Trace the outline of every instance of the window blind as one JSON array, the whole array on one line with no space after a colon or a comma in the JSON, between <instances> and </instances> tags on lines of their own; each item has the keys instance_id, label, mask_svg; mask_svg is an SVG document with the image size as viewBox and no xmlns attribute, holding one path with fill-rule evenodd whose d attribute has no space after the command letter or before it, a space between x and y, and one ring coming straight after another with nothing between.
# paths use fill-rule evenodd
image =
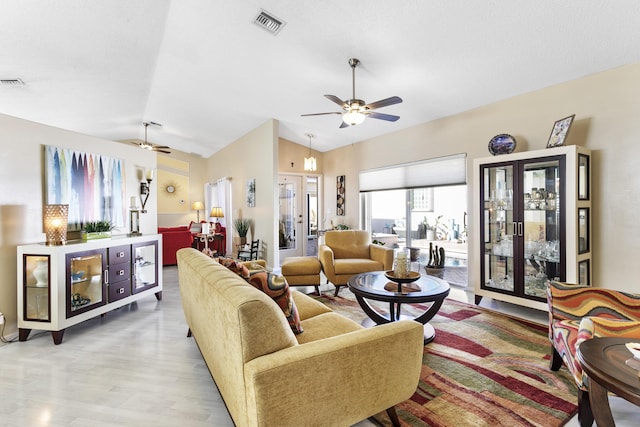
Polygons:
<instances>
[{"instance_id":1,"label":"window blind","mask_svg":"<svg viewBox=\"0 0 640 427\"><path fill-rule=\"evenodd\" d=\"M466 153L458 154L379 168L360 171L359 176L359 186L361 192L365 192L398 189L404 189L466 184Z\"/></svg>"}]
</instances>

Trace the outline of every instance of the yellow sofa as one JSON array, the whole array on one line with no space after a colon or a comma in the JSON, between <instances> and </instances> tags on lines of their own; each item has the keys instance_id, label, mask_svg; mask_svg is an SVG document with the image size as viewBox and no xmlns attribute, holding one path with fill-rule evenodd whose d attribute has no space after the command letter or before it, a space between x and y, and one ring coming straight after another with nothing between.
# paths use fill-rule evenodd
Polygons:
<instances>
[{"instance_id":1,"label":"yellow sofa","mask_svg":"<svg viewBox=\"0 0 640 427\"><path fill-rule=\"evenodd\" d=\"M373 271L392 270L394 252L392 248L371 243L371 237L369 231L355 230L333 230L326 232L324 244L320 245L318 251L318 257L327 280L335 286L335 296L337 296L341 286L345 286L350 278L356 274Z\"/></svg>"},{"instance_id":2,"label":"yellow sofa","mask_svg":"<svg viewBox=\"0 0 640 427\"><path fill-rule=\"evenodd\" d=\"M348 426L388 409L412 396L418 384L423 352L423 326L413 321L399 321L366 329L349 319L332 311L323 304L295 290L290 290L305 331L295 336L282 311L272 299L223 266L194 249L186 248L177 252L180 292L186 321L236 426Z\"/></svg>"}]
</instances>

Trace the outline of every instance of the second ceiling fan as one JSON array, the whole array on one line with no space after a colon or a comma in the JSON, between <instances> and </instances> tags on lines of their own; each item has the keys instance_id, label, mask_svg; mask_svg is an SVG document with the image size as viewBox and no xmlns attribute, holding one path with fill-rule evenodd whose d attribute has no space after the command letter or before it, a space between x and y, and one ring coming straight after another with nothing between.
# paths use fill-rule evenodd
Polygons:
<instances>
[{"instance_id":1,"label":"second ceiling fan","mask_svg":"<svg viewBox=\"0 0 640 427\"><path fill-rule=\"evenodd\" d=\"M311 116L337 114L342 115L343 121L339 128L343 128L360 124L368 117L394 122L400 118L399 116L381 113L374 111L376 109L396 104L401 103L402 99L398 96L394 96L368 104L364 101L355 97L355 68L361 62L355 58L351 58L348 63L352 69L352 98L345 101L333 95L323 95L328 99L339 105L343 111L320 113L302 114L302 116Z\"/></svg>"}]
</instances>

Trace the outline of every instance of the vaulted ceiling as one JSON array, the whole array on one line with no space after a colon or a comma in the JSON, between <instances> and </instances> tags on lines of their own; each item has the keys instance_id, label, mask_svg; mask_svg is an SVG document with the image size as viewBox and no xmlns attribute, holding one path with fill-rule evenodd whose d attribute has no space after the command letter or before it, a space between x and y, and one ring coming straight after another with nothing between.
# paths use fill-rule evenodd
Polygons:
<instances>
[{"instance_id":1,"label":"vaulted ceiling","mask_svg":"<svg viewBox=\"0 0 640 427\"><path fill-rule=\"evenodd\" d=\"M39 0L19 1L3 0L0 16L0 80L21 79L24 85L0 84L0 113L112 140L144 139L143 121L154 121L164 126L148 128L148 141L207 157L271 118L279 120L281 137L306 145L309 141L304 133L314 133L313 148L325 151L597 72L640 61L640 8L636 0L606 2L599 0L441 0L261 0ZM363 124L340 129L340 115L301 117L304 113L340 111L338 106L322 96L328 93L344 100L351 98L352 84L348 59L354 57L362 62L356 69L356 97L371 102L397 94L405 102L377 110L402 117L396 123L368 118ZM277 36L256 25L253 21L262 9L284 22Z\"/></svg>"}]
</instances>

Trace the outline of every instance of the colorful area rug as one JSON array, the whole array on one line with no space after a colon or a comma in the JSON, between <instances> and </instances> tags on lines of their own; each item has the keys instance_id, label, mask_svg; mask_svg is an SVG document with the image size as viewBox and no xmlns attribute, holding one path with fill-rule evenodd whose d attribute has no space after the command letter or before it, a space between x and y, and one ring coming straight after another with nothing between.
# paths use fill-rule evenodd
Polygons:
<instances>
[{"instance_id":1,"label":"colorful area rug","mask_svg":"<svg viewBox=\"0 0 640 427\"><path fill-rule=\"evenodd\" d=\"M441 427L486 426L496 427L535 426L563 426L577 411L577 391L570 374L564 367L556 373L549 370L549 343L546 326L535 324L471 305L447 299L430 324L436 329L436 339L425 346L421 376L417 390L410 399L395 407L402 426L437 426ZM315 298L360 323L366 316L348 290L342 289L339 298L327 295ZM380 426L391 426L388 416L383 412L370 420ZM412 306L407 305L402 307L404 314L420 311L420 305Z\"/></svg>"}]
</instances>

